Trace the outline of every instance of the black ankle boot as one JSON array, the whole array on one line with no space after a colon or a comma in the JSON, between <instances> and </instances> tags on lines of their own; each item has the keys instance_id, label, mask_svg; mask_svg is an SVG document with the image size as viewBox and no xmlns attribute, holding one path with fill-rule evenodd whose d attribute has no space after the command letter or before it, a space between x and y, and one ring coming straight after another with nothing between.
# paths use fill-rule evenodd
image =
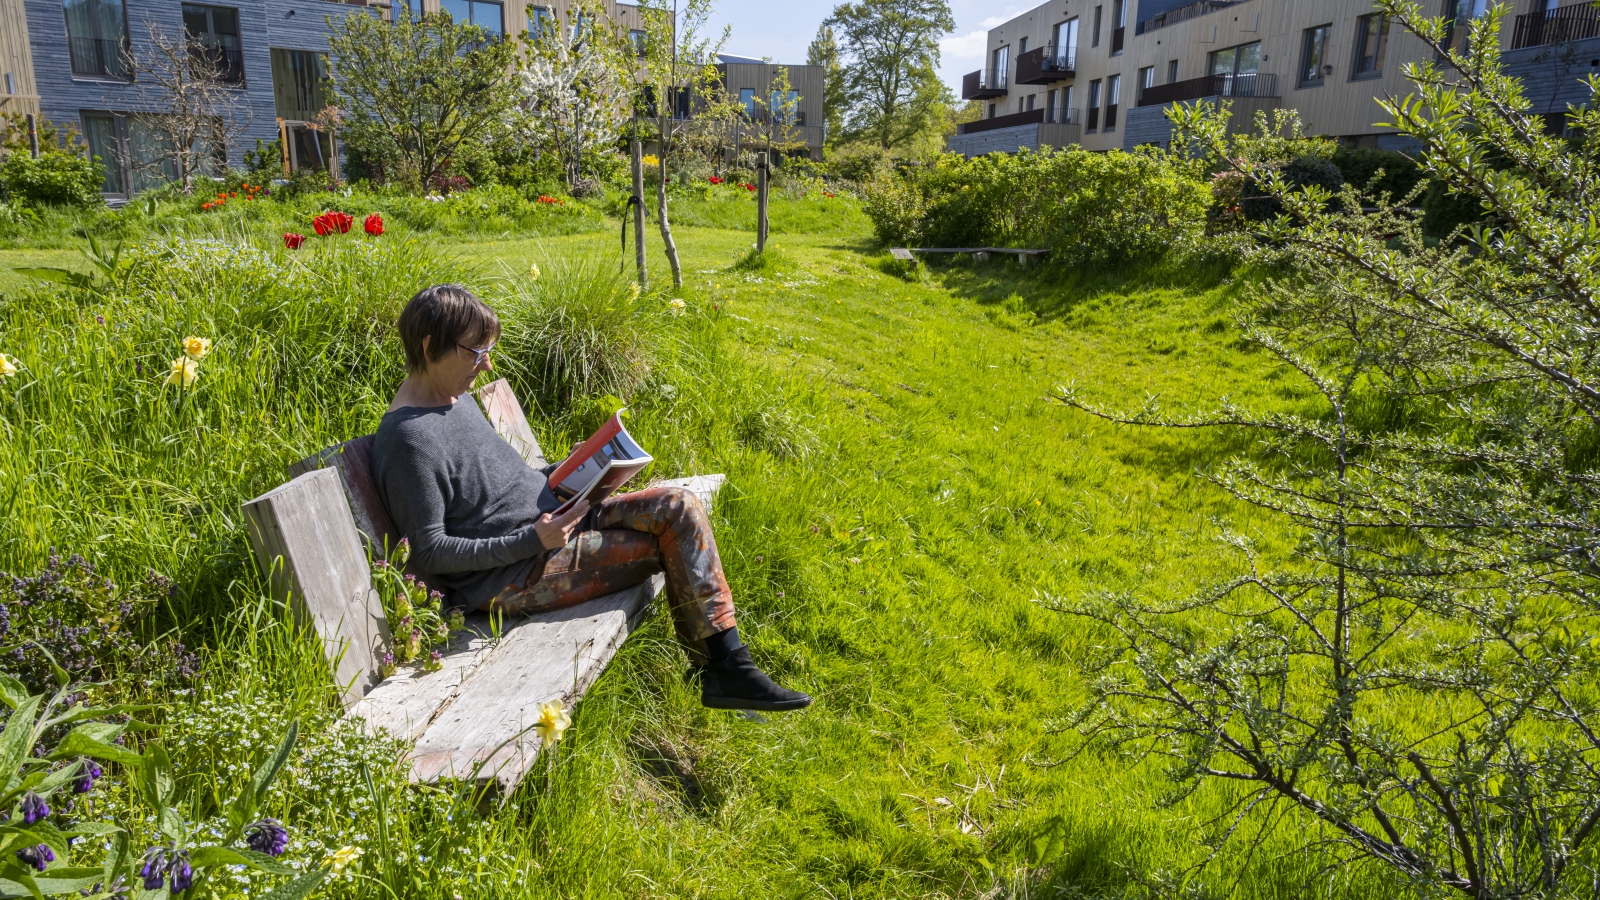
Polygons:
<instances>
[{"instance_id":1,"label":"black ankle boot","mask_svg":"<svg viewBox=\"0 0 1600 900\"><path fill-rule=\"evenodd\" d=\"M701 669L702 705L709 708L766 711L783 711L801 709L811 704L812 698L802 693L787 689L775 683L753 663L747 647L740 646L726 657Z\"/></svg>"}]
</instances>

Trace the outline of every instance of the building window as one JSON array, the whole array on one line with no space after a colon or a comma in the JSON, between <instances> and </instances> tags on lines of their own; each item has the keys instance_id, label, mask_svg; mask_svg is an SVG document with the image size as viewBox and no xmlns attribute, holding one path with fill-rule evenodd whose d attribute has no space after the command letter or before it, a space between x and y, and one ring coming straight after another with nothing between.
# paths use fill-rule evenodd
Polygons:
<instances>
[{"instance_id":1,"label":"building window","mask_svg":"<svg viewBox=\"0 0 1600 900\"><path fill-rule=\"evenodd\" d=\"M73 74L131 79L132 73L129 51L126 11L123 0L63 0L70 63Z\"/></svg>"},{"instance_id":2,"label":"building window","mask_svg":"<svg viewBox=\"0 0 1600 900\"><path fill-rule=\"evenodd\" d=\"M743 108L745 116L752 120L756 118L756 110L755 91L751 88L742 88L739 92L739 97L740 103Z\"/></svg>"},{"instance_id":3,"label":"building window","mask_svg":"<svg viewBox=\"0 0 1600 900\"><path fill-rule=\"evenodd\" d=\"M1099 110L1102 82L1098 78L1090 82L1089 87L1086 132L1092 133L1098 130Z\"/></svg>"},{"instance_id":4,"label":"building window","mask_svg":"<svg viewBox=\"0 0 1600 900\"><path fill-rule=\"evenodd\" d=\"M1048 90L1047 97L1044 122L1049 123L1053 123L1056 119L1057 102L1058 90Z\"/></svg>"},{"instance_id":5,"label":"building window","mask_svg":"<svg viewBox=\"0 0 1600 900\"><path fill-rule=\"evenodd\" d=\"M1389 29L1387 17L1381 14L1372 14L1360 17L1358 21L1354 70L1354 77L1376 76L1382 73Z\"/></svg>"},{"instance_id":6,"label":"building window","mask_svg":"<svg viewBox=\"0 0 1600 900\"><path fill-rule=\"evenodd\" d=\"M1093 47L1098 47L1100 43L1103 6L1097 6L1094 8L1093 27L1091 45Z\"/></svg>"},{"instance_id":7,"label":"building window","mask_svg":"<svg viewBox=\"0 0 1600 900\"><path fill-rule=\"evenodd\" d=\"M1168 62L1167 83L1174 83L1178 80L1179 64L1179 60L1172 60Z\"/></svg>"},{"instance_id":8,"label":"building window","mask_svg":"<svg viewBox=\"0 0 1600 900\"><path fill-rule=\"evenodd\" d=\"M1106 83L1106 101L1103 130L1108 132L1115 129L1120 98L1120 75L1114 75L1107 78Z\"/></svg>"},{"instance_id":9,"label":"building window","mask_svg":"<svg viewBox=\"0 0 1600 900\"><path fill-rule=\"evenodd\" d=\"M1050 59L1052 67L1058 71L1073 71L1075 67L1075 52L1078 41L1078 30L1079 20L1075 17L1065 22L1059 23L1053 27L1051 44L1047 49L1046 54Z\"/></svg>"},{"instance_id":10,"label":"building window","mask_svg":"<svg viewBox=\"0 0 1600 900\"><path fill-rule=\"evenodd\" d=\"M1465 53L1468 48L1469 27L1470 22L1487 14L1489 4L1489 0L1445 0L1443 11L1447 26L1445 41L1445 48ZM1547 4L1546 13L1550 12Z\"/></svg>"},{"instance_id":11,"label":"building window","mask_svg":"<svg viewBox=\"0 0 1600 900\"><path fill-rule=\"evenodd\" d=\"M802 115L798 112L799 102L799 95L797 90L791 90L786 93L775 91L770 92L768 100L768 109L773 118L781 124L803 124Z\"/></svg>"},{"instance_id":12,"label":"building window","mask_svg":"<svg viewBox=\"0 0 1600 900\"><path fill-rule=\"evenodd\" d=\"M1110 53L1114 56L1123 53L1126 19L1126 0L1113 0L1111 28L1111 42Z\"/></svg>"},{"instance_id":13,"label":"building window","mask_svg":"<svg viewBox=\"0 0 1600 900\"><path fill-rule=\"evenodd\" d=\"M1154 75L1155 67L1151 66L1140 69L1138 75L1138 95L1136 98L1136 103L1142 101L1144 91L1149 88L1154 86Z\"/></svg>"},{"instance_id":14,"label":"building window","mask_svg":"<svg viewBox=\"0 0 1600 900\"><path fill-rule=\"evenodd\" d=\"M1225 96L1254 96L1257 74L1261 57L1261 45L1259 41L1212 52L1210 56L1209 74L1221 82L1216 88L1218 93Z\"/></svg>"},{"instance_id":15,"label":"building window","mask_svg":"<svg viewBox=\"0 0 1600 900\"><path fill-rule=\"evenodd\" d=\"M290 121L308 121L317 117L327 105L323 93L323 85L328 73L327 55L314 51L275 49L270 51L276 117Z\"/></svg>"},{"instance_id":16,"label":"building window","mask_svg":"<svg viewBox=\"0 0 1600 900\"><path fill-rule=\"evenodd\" d=\"M642 30L634 29L629 31L628 37L632 45L637 56L644 57L646 50L646 32Z\"/></svg>"},{"instance_id":17,"label":"building window","mask_svg":"<svg viewBox=\"0 0 1600 900\"><path fill-rule=\"evenodd\" d=\"M550 9L542 6L528 6L527 11L527 32L530 38L537 39L555 28L555 21Z\"/></svg>"},{"instance_id":18,"label":"building window","mask_svg":"<svg viewBox=\"0 0 1600 900\"><path fill-rule=\"evenodd\" d=\"M1333 25L1330 24L1306 29L1303 38L1301 64L1299 72L1299 83L1301 87L1321 85L1331 66L1327 62L1328 39Z\"/></svg>"},{"instance_id":19,"label":"building window","mask_svg":"<svg viewBox=\"0 0 1600 900\"><path fill-rule=\"evenodd\" d=\"M240 45L238 11L232 8L182 4L182 15L186 34L191 43L190 52L193 62L210 70L223 82L242 84L244 80L243 58Z\"/></svg>"},{"instance_id":20,"label":"building window","mask_svg":"<svg viewBox=\"0 0 1600 900\"><path fill-rule=\"evenodd\" d=\"M1005 89L1007 81L1007 73L1009 62L1009 45L995 50L992 56L993 67L992 71L993 83L988 86L992 89Z\"/></svg>"},{"instance_id":21,"label":"building window","mask_svg":"<svg viewBox=\"0 0 1600 900\"><path fill-rule=\"evenodd\" d=\"M1076 116L1073 110L1074 87L1069 85L1062 90L1061 109L1057 120L1065 124L1071 124L1076 122Z\"/></svg>"},{"instance_id":22,"label":"building window","mask_svg":"<svg viewBox=\"0 0 1600 900\"><path fill-rule=\"evenodd\" d=\"M1028 40L1026 36L1019 38L1018 45L1019 56L1026 53L1028 48Z\"/></svg>"},{"instance_id":23,"label":"building window","mask_svg":"<svg viewBox=\"0 0 1600 900\"><path fill-rule=\"evenodd\" d=\"M485 30L491 38L503 38L505 33L503 4L494 0L441 0L441 10L449 14L455 23L475 25Z\"/></svg>"},{"instance_id":24,"label":"building window","mask_svg":"<svg viewBox=\"0 0 1600 900\"><path fill-rule=\"evenodd\" d=\"M991 103L988 106L988 111L987 118L992 119L996 117L997 108L997 104Z\"/></svg>"},{"instance_id":25,"label":"building window","mask_svg":"<svg viewBox=\"0 0 1600 900\"><path fill-rule=\"evenodd\" d=\"M110 115L85 113L82 118L84 135L91 155L100 159L105 175L100 191L106 194L124 194L122 155L117 140L116 120Z\"/></svg>"}]
</instances>

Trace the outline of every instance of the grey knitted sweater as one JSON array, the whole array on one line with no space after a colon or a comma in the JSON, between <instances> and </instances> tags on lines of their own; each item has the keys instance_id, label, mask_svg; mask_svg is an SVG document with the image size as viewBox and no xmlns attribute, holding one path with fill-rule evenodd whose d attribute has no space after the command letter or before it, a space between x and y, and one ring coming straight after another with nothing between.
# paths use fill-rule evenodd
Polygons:
<instances>
[{"instance_id":1,"label":"grey knitted sweater","mask_svg":"<svg viewBox=\"0 0 1600 900\"><path fill-rule=\"evenodd\" d=\"M412 566L426 576L430 585L446 594L446 604L476 610L511 583L542 567L547 552L533 527L540 516L560 506L546 483L553 466L535 470L494 430L470 395L461 397L452 407L406 407L387 413L380 422L372 449L372 465L377 489L398 531L410 541Z\"/></svg>"}]
</instances>

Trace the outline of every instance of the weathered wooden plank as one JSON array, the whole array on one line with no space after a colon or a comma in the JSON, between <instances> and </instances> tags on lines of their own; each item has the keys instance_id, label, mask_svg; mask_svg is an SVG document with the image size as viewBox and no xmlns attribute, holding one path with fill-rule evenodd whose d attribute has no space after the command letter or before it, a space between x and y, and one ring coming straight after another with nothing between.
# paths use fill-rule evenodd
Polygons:
<instances>
[{"instance_id":1,"label":"weathered wooden plank","mask_svg":"<svg viewBox=\"0 0 1600 900\"><path fill-rule=\"evenodd\" d=\"M488 615L475 614L467 617L467 629L456 634L443 652L442 669L431 673L409 668L397 672L377 685L346 714L351 717L362 719L370 732L409 742L418 738L456 695L461 685L502 641L495 638Z\"/></svg>"},{"instance_id":2,"label":"weathered wooden plank","mask_svg":"<svg viewBox=\"0 0 1600 900\"><path fill-rule=\"evenodd\" d=\"M499 379L480 389L477 395L486 417L498 433L513 446L532 468L544 468L547 464L522 408L506 379Z\"/></svg>"},{"instance_id":3,"label":"weathered wooden plank","mask_svg":"<svg viewBox=\"0 0 1600 900\"><path fill-rule=\"evenodd\" d=\"M693 491L701 501L707 513L711 512L715 495L726 482L726 476L722 474L712 474L673 479L658 480L650 483L647 487L686 487Z\"/></svg>"},{"instance_id":4,"label":"weathered wooden plank","mask_svg":"<svg viewBox=\"0 0 1600 900\"><path fill-rule=\"evenodd\" d=\"M529 617L509 632L499 646L478 664L452 700L417 739L410 757L413 781L468 780L484 785L491 783L506 794L513 790L534 763L541 746L534 728L540 704L557 700L570 709L599 676L662 587L665 578L658 574L639 586L565 610Z\"/></svg>"},{"instance_id":5,"label":"weathered wooden plank","mask_svg":"<svg viewBox=\"0 0 1600 900\"><path fill-rule=\"evenodd\" d=\"M243 505L250 538L262 570L268 574L273 597L288 601L298 621L315 629L348 709L379 681L378 661L390 643L390 631L377 593L373 588L367 554L355 526L337 471L321 468L303 475Z\"/></svg>"},{"instance_id":6,"label":"weathered wooden plank","mask_svg":"<svg viewBox=\"0 0 1600 900\"><path fill-rule=\"evenodd\" d=\"M399 542L400 536L378 494L372 477L371 452L374 436L366 435L323 450L287 467L287 474L292 479L306 472L330 467L338 472L356 528L367 540L375 558L381 558Z\"/></svg>"}]
</instances>

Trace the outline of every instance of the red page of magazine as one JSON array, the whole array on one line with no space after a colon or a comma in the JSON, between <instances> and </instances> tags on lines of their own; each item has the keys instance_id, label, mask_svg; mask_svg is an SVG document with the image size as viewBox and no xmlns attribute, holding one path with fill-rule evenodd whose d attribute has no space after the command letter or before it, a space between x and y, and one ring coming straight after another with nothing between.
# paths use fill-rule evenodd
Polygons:
<instances>
[{"instance_id":1,"label":"red page of magazine","mask_svg":"<svg viewBox=\"0 0 1600 900\"><path fill-rule=\"evenodd\" d=\"M620 418L622 410L619 409L599 430L571 453L556 469L549 478L549 484L553 490L561 485L570 474L598 453L602 453L602 448L624 430Z\"/></svg>"}]
</instances>

